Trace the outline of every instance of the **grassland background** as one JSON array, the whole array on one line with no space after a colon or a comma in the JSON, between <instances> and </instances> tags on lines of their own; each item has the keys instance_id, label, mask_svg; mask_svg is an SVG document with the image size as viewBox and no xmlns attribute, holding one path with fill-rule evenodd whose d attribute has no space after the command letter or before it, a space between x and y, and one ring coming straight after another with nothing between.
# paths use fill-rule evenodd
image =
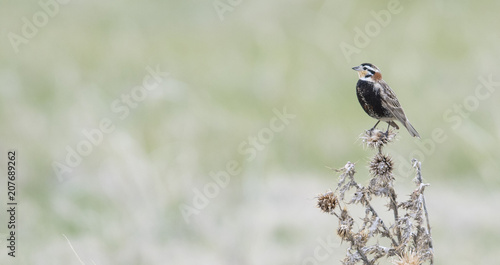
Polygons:
<instances>
[{"instance_id":1,"label":"grassland background","mask_svg":"<svg viewBox=\"0 0 500 265\"><path fill-rule=\"evenodd\" d=\"M402 8L369 44L348 60L338 46L343 42L353 44L354 29L374 20L369 11L386 10L388 1L243 1L220 19L211 1L70 1L15 53L8 37L9 32L21 34L23 20L42 10L38 1L3 1L0 10L0 123L1 178L0 183L0 264L216 264L303 264L322 240L334 235L337 221L315 209L314 195L336 185L336 176L324 166L341 167L348 161L356 162L361 181L368 180L366 164L371 152L362 147L356 137L375 122L358 106L354 88L357 77L351 67L364 62L372 62L381 68L385 79L394 88L410 119L422 136L420 143L403 130L389 151L408 159L411 152L430 139L434 129L441 128L447 138L423 158L423 174L431 186L427 191L437 264L494 264L499 259L500 145L499 91L495 91L464 116L456 129L442 115L474 95L480 77L493 76L493 80L499 81L500 1L400 1ZM17 148L19 154L18 201L18 256L14 259L6 255L7 228L5 174L6 151ZM99 127L100 120L107 117L115 121L116 130L104 138L71 174L59 180L52 167L53 161L64 162L67 146L74 147L85 138L81 131ZM186 223L179 209L181 204L192 204L194 192L212 181L208 172L223 170L231 159L242 164L242 170L201 212ZM167 82L153 91L122 121L109 109L112 102L142 83L147 66L157 67L170 74ZM237 150L240 143L267 127L275 109L284 108L297 116L250 162ZM347 246L339 244L327 259L317 264L339 264ZM410 192L411 176L396 176L402 189Z\"/></svg>"}]
</instances>

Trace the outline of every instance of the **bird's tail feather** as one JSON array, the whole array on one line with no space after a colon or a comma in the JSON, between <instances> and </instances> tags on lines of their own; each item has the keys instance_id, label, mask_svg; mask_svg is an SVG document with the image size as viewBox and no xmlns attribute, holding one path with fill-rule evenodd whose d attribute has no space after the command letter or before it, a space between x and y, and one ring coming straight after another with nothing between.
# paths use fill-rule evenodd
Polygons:
<instances>
[{"instance_id":1,"label":"bird's tail feather","mask_svg":"<svg viewBox=\"0 0 500 265\"><path fill-rule=\"evenodd\" d=\"M419 134L416 130L411 124L407 118L406 121L403 123L404 125L407 129L411 136L420 138Z\"/></svg>"}]
</instances>

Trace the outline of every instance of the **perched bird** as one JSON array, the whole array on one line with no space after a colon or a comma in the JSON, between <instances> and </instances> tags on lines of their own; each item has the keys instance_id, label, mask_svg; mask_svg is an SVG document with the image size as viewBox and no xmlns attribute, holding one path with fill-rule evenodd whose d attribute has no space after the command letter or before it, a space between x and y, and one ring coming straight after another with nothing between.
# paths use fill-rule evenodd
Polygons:
<instances>
[{"instance_id":1,"label":"perched bird","mask_svg":"<svg viewBox=\"0 0 500 265\"><path fill-rule=\"evenodd\" d=\"M351 69L358 71L359 79L356 88L357 97L362 107L369 116L378 120L372 129L373 131L380 121L388 122L388 127L386 133L387 134L390 126L392 126L399 130L398 125L393 120L397 120L406 127L411 136L420 138L419 134L409 121L406 116L394 92L382 78L379 68L372 64L368 63L364 63Z\"/></svg>"}]
</instances>

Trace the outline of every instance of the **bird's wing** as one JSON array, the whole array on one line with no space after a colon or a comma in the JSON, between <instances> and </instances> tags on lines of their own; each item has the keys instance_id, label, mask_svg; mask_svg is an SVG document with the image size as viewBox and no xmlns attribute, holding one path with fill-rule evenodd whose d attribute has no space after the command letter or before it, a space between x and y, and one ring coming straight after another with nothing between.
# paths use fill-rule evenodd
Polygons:
<instances>
[{"instance_id":1,"label":"bird's wing","mask_svg":"<svg viewBox=\"0 0 500 265\"><path fill-rule=\"evenodd\" d=\"M380 93L382 100L382 105L391 112L394 116L396 118L406 127L411 136L420 138L419 134L406 117L404 112L393 90L382 80L379 83L381 86L379 94Z\"/></svg>"},{"instance_id":2,"label":"bird's wing","mask_svg":"<svg viewBox=\"0 0 500 265\"><path fill-rule=\"evenodd\" d=\"M393 90L382 80L379 83L382 87L379 92L381 96L382 100L382 105L387 109L403 124L405 124L407 119L403 110Z\"/></svg>"}]
</instances>

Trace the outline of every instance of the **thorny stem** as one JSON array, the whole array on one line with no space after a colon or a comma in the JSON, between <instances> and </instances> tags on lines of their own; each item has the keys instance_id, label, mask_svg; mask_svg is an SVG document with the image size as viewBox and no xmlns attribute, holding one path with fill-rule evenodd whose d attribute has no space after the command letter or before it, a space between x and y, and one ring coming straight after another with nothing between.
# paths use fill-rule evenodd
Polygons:
<instances>
[{"instance_id":1,"label":"thorny stem","mask_svg":"<svg viewBox=\"0 0 500 265\"><path fill-rule=\"evenodd\" d=\"M371 205L369 201L368 200L364 202L368 208L372 213L372 214L378 218L379 218L381 224L383 228L385 233L386 233L388 238L390 238L395 248L397 248L399 245L394 239L388 228L385 225L382 219ZM358 184L358 183L353 180L354 182L354 184L358 190L363 188ZM398 213L397 215L397 205L394 205L396 210L395 211L395 216L397 222ZM400 236L402 236L398 228L398 240L400 243L401 239ZM391 196L391 202L394 203L396 203L394 199L394 202L393 201Z\"/></svg>"},{"instance_id":2,"label":"thorny stem","mask_svg":"<svg viewBox=\"0 0 500 265\"><path fill-rule=\"evenodd\" d=\"M393 188L389 189L391 190L390 200L391 202L394 215L395 223L397 224L399 220L398 208L396 198L396 194ZM397 245L398 247L401 242L401 231L400 229L396 229L397 233L398 243Z\"/></svg>"},{"instance_id":3,"label":"thorny stem","mask_svg":"<svg viewBox=\"0 0 500 265\"><path fill-rule=\"evenodd\" d=\"M364 263L364 264L368 265L372 265L373 263L368 260L368 259L359 246L357 246L356 249ZM354 244L354 242L351 243Z\"/></svg>"},{"instance_id":4,"label":"thorny stem","mask_svg":"<svg viewBox=\"0 0 500 265\"><path fill-rule=\"evenodd\" d=\"M382 227L388 238L390 238L395 248L397 248L398 244L392 236L392 235L389 230L385 225L383 221L379 216L377 212L375 210L368 201L366 204L368 208L372 213L374 215L380 220L380 225L381 223Z\"/></svg>"},{"instance_id":5,"label":"thorny stem","mask_svg":"<svg viewBox=\"0 0 500 265\"><path fill-rule=\"evenodd\" d=\"M356 248L357 253L359 254L365 265L373 265L373 263L369 261L367 257L359 246L356 245L352 236L350 236L349 239L351 246L355 246Z\"/></svg>"},{"instance_id":6,"label":"thorny stem","mask_svg":"<svg viewBox=\"0 0 500 265\"><path fill-rule=\"evenodd\" d=\"M428 213L426 205L425 197L423 194L423 190L422 192L422 201L426 220L427 228L430 240L429 241L429 247L433 252L433 246L432 241L431 230ZM413 159L412 161L414 165L413 165L417 170L417 181L420 186L423 182L421 171L421 162L416 160L417 159ZM431 255L430 264L431 265L433 265L433 258Z\"/></svg>"},{"instance_id":7,"label":"thorny stem","mask_svg":"<svg viewBox=\"0 0 500 265\"><path fill-rule=\"evenodd\" d=\"M398 208L397 201L397 197L396 193L392 187L390 190L390 197L391 207L393 210L395 223L397 224L399 219ZM398 243L395 243L394 239L391 238L395 247L397 248L401 242L401 231L400 229L396 229L396 234L398 239ZM378 152L381 156L382 155L382 151L383 145L381 145L378 150Z\"/></svg>"}]
</instances>

